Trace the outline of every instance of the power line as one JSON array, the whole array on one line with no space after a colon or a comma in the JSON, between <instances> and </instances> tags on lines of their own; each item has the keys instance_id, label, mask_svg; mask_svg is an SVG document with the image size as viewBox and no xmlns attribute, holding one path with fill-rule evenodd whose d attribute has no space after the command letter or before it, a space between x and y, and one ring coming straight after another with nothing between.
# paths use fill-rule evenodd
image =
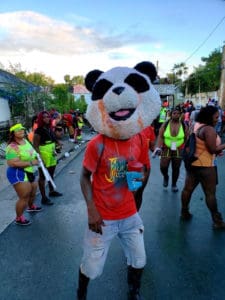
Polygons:
<instances>
[{"instance_id":1,"label":"power line","mask_svg":"<svg viewBox=\"0 0 225 300\"><path fill-rule=\"evenodd\" d=\"M185 63L201 48L212 35L223 21L225 20L225 16L224 16L215 27L209 34L206 38L197 48L185 61Z\"/></svg>"}]
</instances>

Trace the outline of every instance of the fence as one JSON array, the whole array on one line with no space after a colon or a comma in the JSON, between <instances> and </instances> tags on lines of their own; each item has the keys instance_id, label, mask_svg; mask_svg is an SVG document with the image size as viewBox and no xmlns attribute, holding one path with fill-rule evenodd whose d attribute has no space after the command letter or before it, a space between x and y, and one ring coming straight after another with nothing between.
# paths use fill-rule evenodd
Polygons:
<instances>
[{"instance_id":1,"label":"fence","mask_svg":"<svg viewBox=\"0 0 225 300\"><path fill-rule=\"evenodd\" d=\"M192 101L195 104L193 105L199 104L197 105L205 106L208 102L209 98L213 99L218 100L219 104L220 95L219 91L211 91L213 92L199 93L198 93L194 95L186 95L185 98Z\"/></svg>"}]
</instances>

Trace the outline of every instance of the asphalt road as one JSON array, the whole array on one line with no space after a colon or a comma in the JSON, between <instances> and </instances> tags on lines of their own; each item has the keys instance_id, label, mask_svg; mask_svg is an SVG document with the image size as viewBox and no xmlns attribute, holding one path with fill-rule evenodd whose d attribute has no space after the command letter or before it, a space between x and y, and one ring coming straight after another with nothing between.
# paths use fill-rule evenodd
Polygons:
<instances>
[{"instance_id":1,"label":"asphalt road","mask_svg":"<svg viewBox=\"0 0 225 300\"><path fill-rule=\"evenodd\" d=\"M180 207L180 192L172 193L170 189L162 189L162 178L159 172L159 161L156 157L152 162L152 172L144 196L144 202L140 212L145 226L145 241L148 262L143 275L142 293L146 300L158 299L163 300L189 299L196 300L220 300L225 299L225 253L224 249L225 241L225 232L213 232L210 216L203 199L203 193L199 187L194 194L191 203L191 210L194 216L192 220L188 223L181 222L179 217ZM64 193L63 197L56 199L53 207L45 207L43 211L31 217L33 222L31 226L25 227L20 227L12 223L0 234L0 300L76 300L77 274L82 253L82 245L83 235L87 220L85 204L79 187L79 177L83 151L78 156L62 169L56 178L57 189ZM89 284L88 300L126 300L126 293L127 289L125 260L121 249L118 240L114 240L105 267L103 275ZM224 180L225 158L220 158L219 165L219 172L218 202L222 212L225 217L225 189ZM184 180L184 170L182 169L178 186L181 190Z\"/></svg>"}]
</instances>

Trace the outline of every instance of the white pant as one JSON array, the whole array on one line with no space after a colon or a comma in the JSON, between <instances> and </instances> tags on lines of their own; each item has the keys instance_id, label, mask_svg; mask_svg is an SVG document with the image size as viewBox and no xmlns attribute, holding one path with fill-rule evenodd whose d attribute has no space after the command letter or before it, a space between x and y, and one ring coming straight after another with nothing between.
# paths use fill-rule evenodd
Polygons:
<instances>
[{"instance_id":1,"label":"white pant","mask_svg":"<svg viewBox=\"0 0 225 300\"><path fill-rule=\"evenodd\" d=\"M144 235L144 228L143 223L138 213L137 213L132 216L128 218L119 220L115 220L111 221L104 220L105 226L102 226L103 234L101 235L92 231L87 228L84 239L84 251L81 263L81 272L91 279L93 279L101 275L103 271L104 266L107 256L110 245L114 237L118 236L119 239L127 260L127 265L131 266L138 269L144 267L146 263L146 255L145 251L143 233Z\"/></svg>"}]
</instances>

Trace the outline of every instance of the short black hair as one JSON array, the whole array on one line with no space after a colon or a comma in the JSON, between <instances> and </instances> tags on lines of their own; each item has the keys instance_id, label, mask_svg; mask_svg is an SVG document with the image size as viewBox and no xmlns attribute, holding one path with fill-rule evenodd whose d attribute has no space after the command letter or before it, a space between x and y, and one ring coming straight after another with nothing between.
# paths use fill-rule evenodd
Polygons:
<instances>
[{"instance_id":1,"label":"short black hair","mask_svg":"<svg viewBox=\"0 0 225 300\"><path fill-rule=\"evenodd\" d=\"M214 106L209 105L209 106L202 107L199 112L196 118L196 122L197 122L213 126L213 116L217 111L218 113L218 108Z\"/></svg>"}]
</instances>

